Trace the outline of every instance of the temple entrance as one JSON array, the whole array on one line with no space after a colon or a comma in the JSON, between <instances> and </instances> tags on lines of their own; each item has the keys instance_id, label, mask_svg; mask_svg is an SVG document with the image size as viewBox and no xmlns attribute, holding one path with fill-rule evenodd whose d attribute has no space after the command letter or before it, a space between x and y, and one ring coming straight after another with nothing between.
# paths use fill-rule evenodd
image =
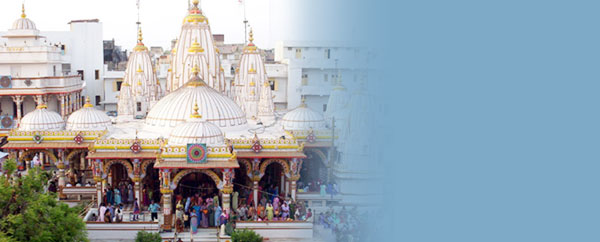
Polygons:
<instances>
[{"instance_id":1,"label":"temple entrance","mask_svg":"<svg viewBox=\"0 0 600 242\"><path fill-rule=\"evenodd\" d=\"M117 163L115 163L110 166L109 171L108 178L109 186L113 187L118 186L122 184L131 184L131 180L128 175L128 172L126 168L123 164Z\"/></svg>"},{"instance_id":2,"label":"temple entrance","mask_svg":"<svg viewBox=\"0 0 600 242\"><path fill-rule=\"evenodd\" d=\"M142 198L141 205L145 206L149 206L152 200L160 203L161 195L160 190L160 186L159 171L156 169L154 169L154 161L148 165L144 171L143 171L145 175L142 181Z\"/></svg>"},{"instance_id":3,"label":"temple entrance","mask_svg":"<svg viewBox=\"0 0 600 242\"><path fill-rule=\"evenodd\" d=\"M176 190L176 194L181 196L185 198L198 195L203 198L213 197L218 195L219 191L215 183L212 178L205 174L200 172L193 172L185 176L180 180Z\"/></svg>"},{"instance_id":4,"label":"temple entrance","mask_svg":"<svg viewBox=\"0 0 600 242\"><path fill-rule=\"evenodd\" d=\"M259 182L259 186L262 186L263 194L258 197L267 197L268 201L272 201L275 196L279 196L283 187L282 179L286 176L283 168L281 164L274 162L266 167L264 175Z\"/></svg>"},{"instance_id":5,"label":"temple entrance","mask_svg":"<svg viewBox=\"0 0 600 242\"><path fill-rule=\"evenodd\" d=\"M327 182L327 169L326 164L327 160L325 156L322 152L308 151L307 154L307 158L303 162L300 172L300 178L298 182L298 187L300 191L307 192L319 192L319 184ZM304 189L308 187L308 191Z\"/></svg>"}]
</instances>

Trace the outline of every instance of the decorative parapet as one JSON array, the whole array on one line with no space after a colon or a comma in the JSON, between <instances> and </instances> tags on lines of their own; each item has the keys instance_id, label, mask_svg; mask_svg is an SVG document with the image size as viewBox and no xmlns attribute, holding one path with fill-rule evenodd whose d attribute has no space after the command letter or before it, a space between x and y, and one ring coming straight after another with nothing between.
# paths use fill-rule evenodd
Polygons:
<instances>
[{"instance_id":1,"label":"decorative parapet","mask_svg":"<svg viewBox=\"0 0 600 242\"><path fill-rule=\"evenodd\" d=\"M66 130L58 131L19 131L14 129L9 132L8 137L8 141L29 141L34 142L33 137L37 135L42 136L44 141L72 141L80 133L83 137L83 141L94 141L103 136L108 132L104 130L102 131L64 131Z\"/></svg>"},{"instance_id":2,"label":"decorative parapet","mask_svg":"<svg viewBox=\"0 0 600 242\"><path fill-rule=\"evenodd\" d=\"M298 142L294 139L272 139L260 138L259 141L262 146L263 150L298 150L299 146L300 146ZM255 141L251 138L247 138L243 139L229 139L235 150L250 150Z\"/></svg>"},{"instance_id":3,"label":"decorative parapet","mask_svg":"<svg viewBox=\"0 0 600 242\"><path fill-rule=\"evenodd\" d=\"M93 146L94 150L112 150L110 151L119 150L130 150L134 142L138 142L141 146L142 150L159 150L163 141L155 139L100 139L95 142Z\"/></svg>"}]
</instances>

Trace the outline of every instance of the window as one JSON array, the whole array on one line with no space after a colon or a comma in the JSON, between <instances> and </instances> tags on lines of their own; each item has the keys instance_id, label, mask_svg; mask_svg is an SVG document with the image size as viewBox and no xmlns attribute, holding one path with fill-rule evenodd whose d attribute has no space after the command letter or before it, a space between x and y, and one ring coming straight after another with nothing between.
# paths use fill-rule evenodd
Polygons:
<instances>
[{"instance_id":1,"label":"window","mask_svg":"<svg viewBox=\"0 0 600 242\"><path fill-rule=\"evenodd\" d=\"M290 51L292 50L292 47L289 47L287 48L289 52Z\"/></svg>"},{"instance_id":2,"label":"window","mask_svg":"<svg viewBox=\"0 0 600 242\"><path fill-rule=\"evenodd\" d=\"M297 48L296 51L296 58L298 59L302 57L302 50L299 48Z\"/></svg>"},{"instance_id":3,"label":"window","mask_svg":"<svg viewBox=\"0 0 600 242\"><path fill-rule=\"evenodd\" d=\"M53 65L53 76L57 76L56 73L56 67L57 66Z\"/></svg>"},{"instance_id":4,"label":"window","mask_svg":"<svg viewBox=\"0 0 600 242\"><path fill-rule=\"evenodd\" d=\"M99 80L100 79L100 75L99 70L95 70L95 80Z\"/></svg>"},{"instance_id":5,"label":"window","mask_svg":"<svg viewBox=\"0 0 600 242\"><path fill-rule=\"evenodd\" d=\"M327 82L328 81L328 77L329 75L328 74L324 74L324 82Z\"/></svg>"},{"instance_id":6,"label":"window","mask_svg":"<svg viewBox=\"0 0 600 242\"><path fill-rule=\"evenodd\" d=\"M82 70L77 70L78 75L81 77L81 80L84 80L84 71Z\"/></svg>"},{"instance_id":7,"label":"window","mask_svg":"<svg viewBox=\"0 0 600 242\"><path fill-rule=\"evenodd\" d=\"M116 91L120 91L122 84L122 80L118 80L117 82L116 80Z\"/></svg>"},{"instance_id":8,"label":"window","mask_svg":"<svg viewBox=\"0 0 600 242\"><path fill-rule=\"evenodd\" d=\"M276 85L276 80L271 78L268 81L272 91L276 91L277 90Z\"/></svg>"},{"instance_id":9,"label":"window","mask_svg":"<svg viewBox=\"0 0 600 242\"><path fill-rule=\"evenodd\" d=\"M324 113L327 109L327 104L323 104L323 111Z\"/></svg>"},{"instance_id":10,"label":"window","mask_svg":"<svg viewBox=\"0 0 600 242\"><path fill-rule=\"evenodd\" d=\"M102 98L98 95L96 95L95 98L95 104L96 106L100 105L101 99Z\"/></svg>"},{"instance_id":11,"label":"window","mask_svg":"<svg viewBox=\"0 0 600 242\"><path fill-rule=\"evenodd\" d=\"M308 85L308 76L307 74L303 74L302 77L302 85L304 86Z\"/></svg>"},{"instance_id":12,"label":"window","mask_svg":"<svg viewBox=\"0 0 600 242\"><path fill-rule=\"evenodd\" d=\"M142 108L141 102L137 102L136 105L136 110L139 112L141 112Z\"/></svg>"},{"instance_id":13,"label":"window","mask_svg":"<svg viewBox=\"0 0 600 242\"><path fill-rule=\"evenodd\" d=\"M231 75L235 75L235 68L232 66L231 65L230 71Z\"/></svg>"},{"instance_id":14,"label":"window","mask_svg":"<svg viewBox=\"0 0 600 242\"><path fill-rule=\"evenodd\" d=\"M330 59L330 49L325 49L325 57L326 59Z\"/></svg>"}]
</instances>

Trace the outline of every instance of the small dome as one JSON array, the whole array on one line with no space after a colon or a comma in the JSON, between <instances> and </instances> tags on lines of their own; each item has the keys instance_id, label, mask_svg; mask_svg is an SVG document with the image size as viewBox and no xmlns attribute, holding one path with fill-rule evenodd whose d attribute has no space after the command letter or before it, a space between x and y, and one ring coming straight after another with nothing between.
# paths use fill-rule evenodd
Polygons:
<instances>
[{"instance_id":1,"label":"small dome","mask_svg":"<svg viewBox=\"0 0 600 242\"><path fill-rule=\"evenodd\" d=\"M198 75L198 68L194 68L194 75L186 85L172 92L158 101L149 112L146 119L146 124L151 126L168 127L173 127L186 121L190 110L195 103L199 104L199 109L206 119L206 121L214 124L220 127L239 127L247 124L246 115L235 102L207 85Z\"/></svg>"},{"instance_id":2,"label":"small dome","mask_svg":"<svg viewBox=\"0 0 600 242\"><path fill-rule=\"evenodd\" d=\"M190 117L187 122L180 124L175 127L171 133L168 141L169 145L183 145L195 143L204 143L208 145L220 145L224 144L224 137L219 127L214 124L207 122L202 120L202 118L198 113L198 108L197 104L194 104L194 113Z\"/></svg>"},{"instance_id":3,"label":"small dome","mask_svg":"<svg viewBox=\"0 0 600 242\"><path fill-rule=\"evenodd\" d=\"M56 131L64 129L65 124L62 118L58 113L51 111L47 110L47 106L44 104L40 104L35 110L25 115L21 120L19 127L19 131Z\"/></svg>"},{"instance_id":4,"label":"small dome","mask_svg":"<svg viewBox=\"0 0 600 242\"><path fill-rule=\"evenodd\" d=\"M13 22L12 29L19 30L37 30L35 23L33 21L26 17L24 6L25 5L23 5L21 17Z\"/></svg>"},{"instance_id":5,"label":"small dome","mask_svg":"<svg viewBox=\"0 0 600 242\"><path fill-rule=\"evenodd\" d=\"M67 121L66 128L67 130L84 131L104 130L111 125L111 119L103 112L94 108L90 102L89 98L86 98L86 103L83 108L75 112L70 115Z\"/></svg>"},{"instance_id":6,"label":"small dome","mask_svg":"<svg viewBox=\"0 0 600 242\"><path fill-rule=\"evenodd\" d=\"M323 115L307 107L303 102L300 106L290 111L283 116L282 120L282 124L285 130L301 130L320 129L325 127L325 121Z\"/></svg>"}]
</instances>

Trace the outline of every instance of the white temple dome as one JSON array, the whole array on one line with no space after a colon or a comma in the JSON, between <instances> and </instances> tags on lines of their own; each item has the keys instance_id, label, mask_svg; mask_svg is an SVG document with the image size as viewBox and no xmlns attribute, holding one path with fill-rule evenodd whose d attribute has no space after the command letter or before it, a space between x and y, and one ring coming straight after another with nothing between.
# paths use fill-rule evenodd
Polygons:
<instances>
[{"instance_id":1,"label":"white temple dome","mask_svg":"<svg viewBox=\"0 0 600 242\"><path fill-rule=\"evenodd\" d=\"M281 124L285 130L301 130L320 129L325 127L325 121L323 115L307 107L303 102L300 106L290 111L283 116Z\"/></svg>"},{"instance_id":2,"label":"white temple dome","mask_svg":"<svg viewBox=\"0 0 600 242\"><path fill-rule=\"evenodd\" d=\"M63 119L58 113L51 111L47 110L47 106L44 104L39 104L35 110L25 115L21 120L19 127L19 131L56 131L64 129L65 124Z\"/></svg>"},{"instance_id":3,"label":"white temple dome","mask_svg":"<svg viewBox=\"0 0 600 242\"><path fill-rule=\"evenodd\" d=\"M88 97L84 106L84 107L70 115L67 121L66 128L68 130L85 131L104 130L108 128L111 124L111 119L103 112L94 108L92 104L91 105Z\"/></svg>"},{"instance_id":4,"label":"white temple dome","mask_svg":"<svg viewBox=\"0 0 600 242\"><path fill-rule=\"evenodd\" d=\"M214 124L207 122L202 120L202 118L198 113L198 108L197 104L194 104L194 113L190 117L190 119L186 122L178 125L174 128L169 137L168 141L169 145L182 145L198 143L203 143L209 145L224 145L224 136L222 132L219 127Z\"/></svg>"},{"instance_id":5,"label":"white temple dome","mask_svg":"<svg viewBox=\"0 0 600 242\"><path fill-rule=\"evenodd\" d=\"M36 26L34 22L28 18L26 16L24 8L24 4L23 7L21 17L13 22L12 29L19 30L37 30Z\"/></svg>"},{"instance_id":6,"label":"white temple dome","mask_svg":"<svg viewBox=\"0 0 600 242\"><path fill-rule=\"evenodd\" d=\"M185 122L189 115L189 111L195 103L199 104L199 110L204 116L206 121L210 122L220 127L232 127L241 126L247 124L245 114L235 102L209 86L197 76L197 68L195 69L194 76L186 85L167 95L157 102L149 112L146 119L146 124L151 126L166 127L174 127L179 124Z\"/></svg>"}]
</instances>

